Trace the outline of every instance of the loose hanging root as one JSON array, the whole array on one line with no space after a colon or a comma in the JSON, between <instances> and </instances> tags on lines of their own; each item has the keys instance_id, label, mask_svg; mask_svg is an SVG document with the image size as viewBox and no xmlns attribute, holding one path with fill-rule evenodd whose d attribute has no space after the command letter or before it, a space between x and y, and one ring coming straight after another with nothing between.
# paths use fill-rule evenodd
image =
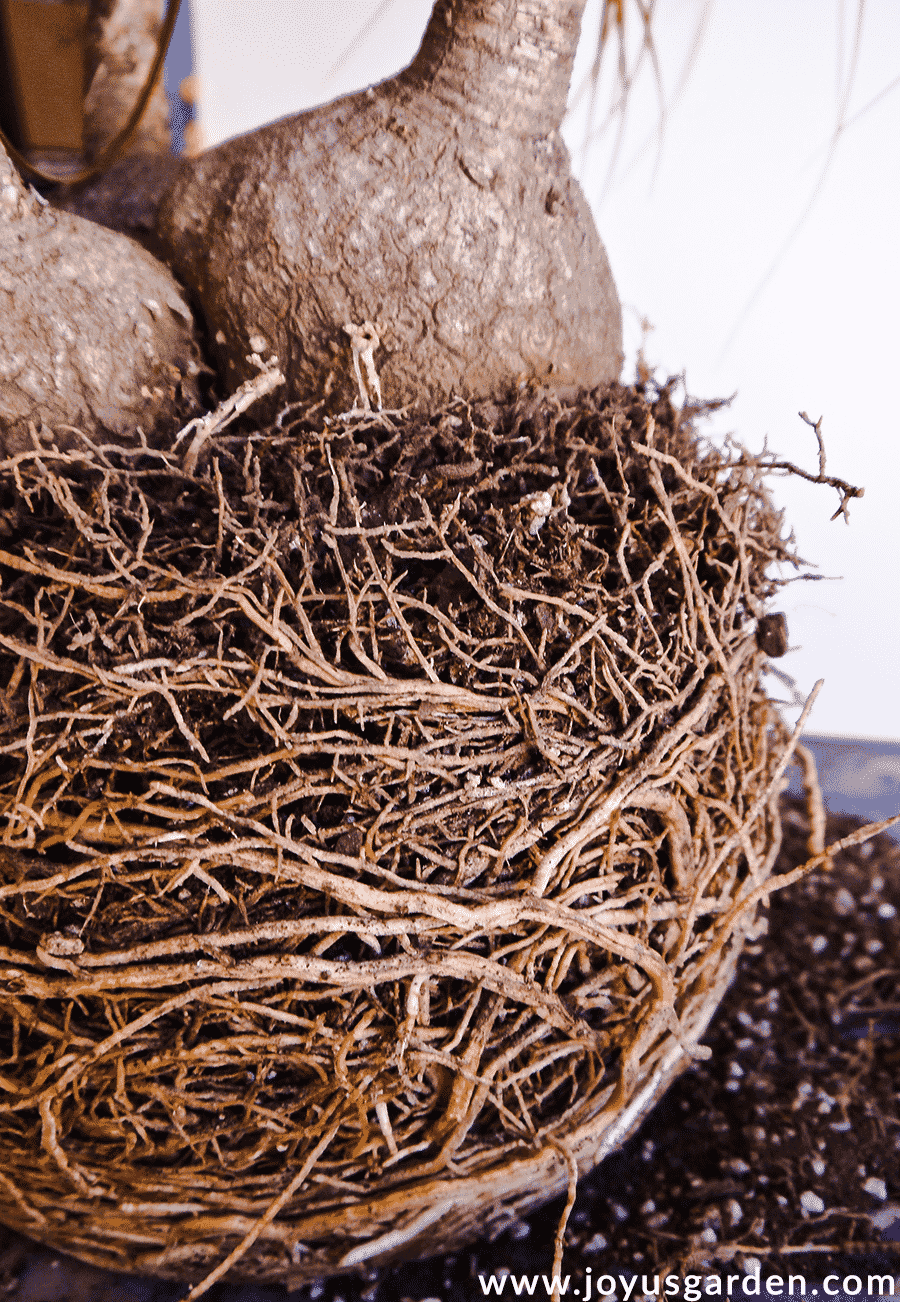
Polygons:
<instances>
[{"instance_id":1,"label":"loose hanging root","mask_svg":"<svg viewBox=\"0 0 900 1302\"><path fill-rule=\"evenodd\" d=\"M577 1196L578 1168L577 1163L571 1151L561 1139L554 1137L550 1141L553 1147L557 1148L565 1162L568 1174L567 1197L557 1227L554 1243L554 1252L551 1276L555 1282L551 1296L554 1302L559 1302L560 1294L559 1281L561 1277L566 1227Z\"/></svg>"},{"instance_id":2,"label":"loose hanging root","mask_svg":"<svg viewBox=\"0 0 900 1302\"><path fill-rule=\"evenodd\" d=\"M524 1154L554 1148L565 1157L571 1210L577 1175L574 1142L696 1045L738 946L769 889L779 832L777 799L789 738L762 690L757 622L779 585L769 566L796 562L752 457L704 448L669 392L614 388L566 406L554 395L526 393L505 406L456 403L429 415L284 409L273 427L250 432L231 422L282 382L276 363L166 448L30 450L1 465L7 547L0 554L0 648L6 707L0 723L0 943L4 972L0 1004L0 1156L15 1185L0 1180L2 1219L92 1261L121 1268L125 1243L139 1240L142 1269L197 1280L192 1302L226 1273L295 1281L485 1229L483 1188L499 1203ZM377 337L366 323L349 331L362 405L382 402L373 360Z\"/></svg>"}]
</instances>

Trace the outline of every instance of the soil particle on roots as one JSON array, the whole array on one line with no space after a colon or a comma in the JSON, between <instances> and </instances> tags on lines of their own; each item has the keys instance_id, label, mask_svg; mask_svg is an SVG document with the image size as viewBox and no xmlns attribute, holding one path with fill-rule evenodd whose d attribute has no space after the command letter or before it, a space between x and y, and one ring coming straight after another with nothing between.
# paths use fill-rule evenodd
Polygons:
<instances>
[{"instance_id":1,"label":"soil particle on roots","mask_svg":"<svg viewBox=\"0 0 900 1302\"><path fill-rule=\"evenodd\" d=\"M586 1272L620 1275L719 1274L803 1275L808 1293L828 1275L900 1275L900 1111L897 1092L900 1053L900 847L884 836L836 855L833 864L771 898L768 936L746 948L737 977L706 1037L713 1054L682 1077L626 1146L581 1181L566 1236L564 1272L583 1295ZM509 1226L499 1237L446 1256L352 1278L338 1278L287 1294L282 1288L219 1284L207 1294L211 1302L278 1302L289 1297L335 1302L397 1302L404 1298L468 1302L484 1292L480 1277L549 1273L558 1207L551 1205ZM7 1232L0 1242L0 1296L10 1302L123 1302L179 1302L186 1290L170 1282L131 1279L86 1267ZM805 861L808 826L801 802L784 798L784 839L778 873ZM859 825L858 819L829 817L826 837L831 843Z\"/></svg>"}]
</instances>

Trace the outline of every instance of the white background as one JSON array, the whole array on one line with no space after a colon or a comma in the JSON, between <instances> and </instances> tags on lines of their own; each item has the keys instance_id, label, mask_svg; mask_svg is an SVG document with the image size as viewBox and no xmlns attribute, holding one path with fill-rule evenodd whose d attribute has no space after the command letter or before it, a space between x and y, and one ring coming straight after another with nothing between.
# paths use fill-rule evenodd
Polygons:
<instances>
[{"instance_id":1,"label":"white background","mask_svg":"<svg viewBox=\"0 0 900 1302\"><path fill-rule=\"evenodd\" d=\"M619 146L615 122L586 150L586 97L575 94L566 133L578 174L593 206L625 309L630 379L643 318L653 324L644 351L661 375L683 373L694 396L739 395L713 428L733 431L754 451L768 438L770 448L813 471L816 467L815 438L796 413L822 416L829 472L866 487L865 499L850 504L851 524L828 521L838 501L833 490L779 480L775 490L803 554L828 580L793 584L780 595L795 649L780 664L805 695L819 676L826 680L808 727L821 734L900 740L900 690L895 686L900 624L897 574L900 567L900 460L898 382L900 270L900 4L895 0L869 0L863 6L858 58L852 57L861 5L850 0L659 0L653 21L666 113L661 127L658 88L646 59L634 86ZM412 58L432 7L427 0L191 0L202 131L208 144L388 76ZM573 89L582 84L596 48L600 0L589 0ZM616 94L609 47L594 125L601 124ZM633 55L638 48L635 11L626 6Z\"/></svg>"}]
</instances>

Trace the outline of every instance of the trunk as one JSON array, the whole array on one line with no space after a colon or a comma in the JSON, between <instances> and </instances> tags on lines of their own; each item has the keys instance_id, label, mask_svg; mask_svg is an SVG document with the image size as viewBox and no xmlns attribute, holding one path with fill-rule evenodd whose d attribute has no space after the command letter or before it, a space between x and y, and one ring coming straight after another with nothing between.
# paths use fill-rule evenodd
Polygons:
<instances>
[{"instance_id":1,"label":"trunk","mask_svg":"<svg viewBox=\"0 0 900 1302\"><path fill-rule=\"evenodd\" d=\"M93 162L124 125L143 88L154 58L166 8L165 0L92 0L89 19L87 64L85 72L84 145L87 161ZM135 156L166 154L171 152L168 104L161 76L125 153Z\"/></svg>"},{"instance_id":2,"label":"trunk","mask_svg":"<svg viewBox=\"0 0 900 1302\"><path fill-rule=\"evenodd\" d=\"M25 187L5 152L0 149L0 455L33 446L30 425L47 441L57 441L53 426L76 426L89 435L108 432L122 440L133 440L138 423L147 433L162 420L173 420L195 406L199 356L190 311L170 272L133 241L46 205L33 191ZM74 442L72 430L59 431L66 443Z\"/></svg>"},{"instance_id":3,"label":"trunk","mask_svg":"<svg viewBox=\"0 0 900 1302\"><path fill-rule=\"evenodd\" d=\"M346 407L358 396L380 397L370 362L376 339L356 327L373 321L382 346L374 356L386 401L394 405L464 395L500 395L528 376L560 386L601 384L617 376L621 363L619 307L606 258L558 134L584 0L461 3L439 0L416 61L380 87L253 133L199 159L172 187L159 228L170 260L201 300L222 369L231 383L250 375L249 351L276 351L288 371L293 398L333 394ZM185 302L165 269L129 242L40 205L2 156L4 207L0 252L5 268L0 334L0 424L7 447L20 440L31 421L126 433L173 417L194 401L198 352ZM94 0L97 58L88 104L90 150L120 127L146 70L162 0ZM167 156L160 99L128 160L69 205L104 223L147 234L164 179L183 164Z\"/></svg>"},{"instance_id":4,"label":"trunk","mask_svg":"<svg viewBox=\"0 0 900 1302\"><path fill-rule=\"evenodd\" d=\"M91 0L85 73L84 146L86 161L93 164L125 125L143 89L155 58L166 9L166 0ZM61 193L57 206L136 238L156 253L153 235L160 198L180 172L180 162L172 156L168 103L161 74L123 157L89 185L73 193Z\"/></svg>"},{"instance_id":5,"label":"trunk","mask_svg":"<svg viewBox=\"0 0 900 1302\"><path fill-rule=\"evenodd\" d=\"M559 129L564 117L585 0L476 0L438 0L417 57L400 79L414 86L427 86L436 117L443 115L451 133L459 122L474 123L515 136L540 136Z\"/></svg>"},{"instance_id":6,"label":"trunk","mask_svg":"<svg viewBox=\"0 0 900 1302\"><path fill-rule=\"evenodd\" d=\"M355 399L363 336L348 329L372 323L382 348L374 355L387 405L442 401L451 395L502 396L527 376L561 387L594 386L617 378L621 365L621 314L606 257L559 135L584 0L438 0L419 55L407 70L377 87L231 141L194 161L162 203L159 231L166 257L200 299L221 368L233 384L250 374L247 353L269 349L278 355L294 398L321 397L331 390L345 406ZM371 378L358 389L365 400L380 396Z\"/></svg>"}]
</instances>

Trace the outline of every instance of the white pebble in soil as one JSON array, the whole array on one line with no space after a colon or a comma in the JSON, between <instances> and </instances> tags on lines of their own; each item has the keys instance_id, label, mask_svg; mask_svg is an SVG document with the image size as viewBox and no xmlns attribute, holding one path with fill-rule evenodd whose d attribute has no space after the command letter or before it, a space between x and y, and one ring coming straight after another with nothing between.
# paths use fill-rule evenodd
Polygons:
<instances>
[{"instance_id":1,"label":"white pebble in soil","mask_svg":"<svg viewBox=\"0 0 900 1302\"><path fill-rule=\"evenodd\" d=\"M598 1232L584 1245L583 1252L591 1255L599 1253L605 1250L609 1243L603 1234Z\"/></svg>"},{"instance_id":2,"label":"white pebble in soil","mask_svg":"<svg viewBox=\"0 0 900 1302\"><path fill-rule=\"evenodd\" d=\"M812 1191L806 1190L800 1196L800 1204L806 1214L821 1214L825 1209L825 1205L821 1197Z\"/></svg>"},{"instance_id":3,"label":"white pebble in soil","mask_svg":"<svg viewBox=\"0 0 900 1302\"><path fill-rule=\"evenodd\" d=\"M865 1182L863 1186L864 1191L874 1197L882 1201L886 1200L887 1196L887 1190L886 1183L883 1179L876 1177L870 1177Z\"/></svg>"},{"instance_id":4,"label":"white pebble in soil","mask_svg":"<svg viewBox=\"0 0 900 1302\"><path fill-rule=\"evenodd\" d=\"M820 1088L817 1092L816 1097L819 1101L819 1105L817 1111L821 1114L826 1115L831 1112L835 1105L836 1099L828 1094Z\"/></svg>"},{"instance_id":5,"label":"white pebble in soil","mask_svg":"<svg viewBox=\"0 0 900 1302\"><path fill-rule=\"evenodd\" d=\"M845 887L841 887L836 893L834 897L834 908L836 913L840 916L847 916L854 911L855 903L853 896Z\"/></svg>"}]
</instances>

